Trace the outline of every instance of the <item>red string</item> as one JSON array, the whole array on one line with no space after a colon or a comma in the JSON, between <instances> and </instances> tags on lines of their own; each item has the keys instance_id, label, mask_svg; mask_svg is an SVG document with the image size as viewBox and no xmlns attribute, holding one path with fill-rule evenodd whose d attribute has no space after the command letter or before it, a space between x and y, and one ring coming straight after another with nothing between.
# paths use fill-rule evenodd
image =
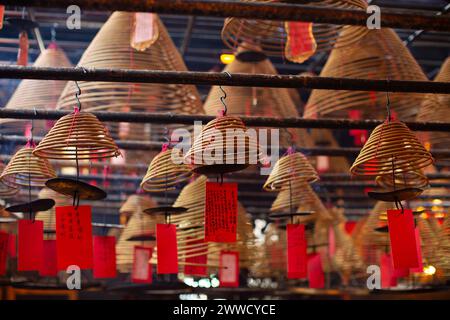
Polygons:
<instances>
[{"instance_id":1,"label":"red string","mask_svg":"<svg viewBox=\"0 0 450 320\"><path fill-rule=\"evenodd\" d=\"M72 121L68 136L67 140L66 141L66 147L68 147L71 135L72 134L76 119L77 119L77 115L79 114L79 109L80 108L76 107L74 109Z\"/></svg>"}]
</instances>

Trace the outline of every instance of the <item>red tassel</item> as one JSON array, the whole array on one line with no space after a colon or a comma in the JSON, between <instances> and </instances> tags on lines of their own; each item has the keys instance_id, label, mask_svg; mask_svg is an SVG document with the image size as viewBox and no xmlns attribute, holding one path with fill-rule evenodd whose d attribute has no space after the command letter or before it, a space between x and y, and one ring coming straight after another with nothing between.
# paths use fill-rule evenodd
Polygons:
<instances>
[{"instance_id":1,"label":"red tassel","mask_svg":"<svg viewBox=\"0 0 450 320\"><path fill-rule=\"evenodd\" d=\"M236 242L237 226L237 183L220 183L206 182L205 217L205 241L210 242Z\"/></svg>"},{"instance_id":2,"label":"red tassel","mask_svg":"<svg viewBox=\"0 0 450 320\"><path fill-rule=\"evenodd\" d=\"M44 240L43 253L43 261L42 266L39 272L40 276L48 276L50 277L57 276L58 272L57 265L56 242L56 240Z\"/></svg>"},{"instance_id":3,"label":"red tassel","mask_svg":"<svg viewBox=\"0 0 450 320\"><path fill-rule=\"evenodd\" d=\"M113 236L94 236L93 240L94 258L94 262L93 275L95 279L104 278L115 278L117 274L116 269L116 248L115 250L116 238Z\"/></svg>"},{"instance_id":4,"label":"red tassel","mask_svg":"<svg viewBox=\"0 0 450 320\"><path fill-rule=\"evenodd\" d=\"M93 265L93 244L92 231L91 206L78 206L77 208L72 206L65 206L63 207L56 207L56 227L57 249L58 270L66 270L69 265L76 265L81 269L92 269Z\"/></svg>"},{"instance_id":5,"label":"red tassel","mask_svg":"<svg viewBox=\"0 0 450 320\"><path fill-rule=\"evenodd\" d=\"M221 287L239 287L239 252L227 251L221 251L220 255L219 270L219 279Z\"/></svg>"},{"instance_id":6,"label":"red tassel","mask_svg":"<svg viewBox=\"0 0 450 320\"><path fill-rule=\"evenodd\" d=\"M6 232L0 231L0 276L4 276L6 273L6 266L7 262L8 248L9 236Z\"/></svg>"},{"instance_id":7,"label":"red tassel","mask_svg":"<svg viewBox=\"0 0 450 320\"><path fill-rule=\"evenodd\" d=\"M404 210L387 210L388 223L392 255L394 267L396 269L407 269L419 267L419 262L417 250L414 220L412 213L412 210L406 209Z\"/></svg>"},{"instance_id":8,"label":"red tassel","mask_svg":"<svg viewBox=\"0 0 450 320\"><path fill-rule=\"evenodd\" d=\"M288 278L291 279L298 279L307 277L307 245L305 235L305 229L304 225L300 224L287 224L287 246Z\"/></svg>"},{"instance_id":9,"label":"red tassel","mask_svg":"<svg viewBox=\"0 0 450 320\"><path fill-rule=\"evenodd\" d=\"M22 66L27 66L28 62L28 51L29 45L28 36L26 31L22 31L19 36L19 47L17 61L17 65Z\"/></svg>"},{"instance_id":10,"label":"red tassel","mask_svg":"<svg viewBox=\"0 0 450 320\"><path fill-rule=\"evenodd\" d=\"M316 253L313 253L308 255L308 275L309 287L312 288L321 289L325 287L325 279L322 264L321 258L320 254Z\"/></svg>"},{"instance_id":11,"label":"red tassel","mask_svg":"<svg viewBox=\"0 0 450 320\"><path fill-rule=\"evenodd\" d=\"M176 225L172 224L157 224L156 230L157 252L157 274L178 274L178 253L177 246L176 229Z\"/></svg>"},{"instance_id":12,"label":"red tassel","mask_svg":"<svg viewBox=\"0 0 450 320\"><path fill-rule=\"evenodd\" d=\"M43 260L43 221L19 220L18 229L18 271L38 271L41 269Z\"/></svg>"},{"instance_id":13,"label":"red tassel","mask_svg":"<svg viewBox=\"0 0 450 320\"><path fill-rule=\"evenodd\" d=\"M134 246L134 253L133 268L131 278L133 283L143 283L152 284L152 267L150 261L153 252L153 248L149 247L139 246Z\"/></svg>"}]
</instances>

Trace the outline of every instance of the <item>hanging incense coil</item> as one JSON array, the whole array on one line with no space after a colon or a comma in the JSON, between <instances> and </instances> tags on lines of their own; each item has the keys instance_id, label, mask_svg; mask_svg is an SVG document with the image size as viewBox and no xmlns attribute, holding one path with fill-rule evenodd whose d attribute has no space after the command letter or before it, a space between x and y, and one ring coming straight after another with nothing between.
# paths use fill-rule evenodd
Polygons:
<instances>
[{"instance_id":1,"label":"hanging incense coil","mask_svg":"<svg viewBox=\"0 0 450 320\"><path fill-rule=\"evenodd\" d=\"M192 173L189 167L183 163L183 158L179 155L180 149L168 149L161 152L154 157L149 166L147 172L140 185L142 189L148 192L163 192L174 189L182 182L187 180L191 177Z\"/></svg>"},{"instance_id":2,"label":"hanging incense coil","mask_svg":"<svg viewBox=\"0 0 450 320\"><path fill-rule=\"evenodd\" d=\"M234 49L240 45L245 47L247 44L260 46L264 53L274 56L284 55L291 40L289 34L288 23L283 21L265 20L255 20L235 18L227 18L222 29L222 39L227 46ZM348 46L360 40L369 30L364 27L354 27L346 35L341 35L339 43L336 42L342 30L346 31L352 27L346 26L314 23L310 27L309 34L315 38L308 41L315 42L316 47L314 52L321 52L330 50L335 46L341 47ZM363 0L341 0L331 1L327 0L317 1L292 1L270 0L263 0L263 2L292 2L329 8L352 9L361 9L365 12L367 5ZM286 58L294 62L300 62L287 55ZM256 0L244 0L247 2L253 2Z\"/></svg>"},{"instance_id":3,"label":"hanging incense coil","mask_svg":"<svg viewBox=\"0 0 450 320\"><path fill-rule=\"evenodd\" d=\"M0 176L0 178L4 184L15 188L27 186L31 185L33 187L43 187L48 179L55 178L56 174L49 161L38 157L33 154L35 148L29 146L25 146L17 151L15 155L11 159Z\"/></svg>"},{"instance_id":4,"label":"hanging incense coil","mask_svg":"<svg viewBox=\"0 0 450 320\"><path fill-rule=\"evenodd\" d=\"M256 164L260 157L260 153L256 136L250 136L246 134L246 127L240 118L231 116L220 116L206 124L185 156L185 159L191 163L193 167L193 171L199 173L223 173L243 170L252 164ZM209 151L211 158L208 155L205 151ZM215 154L216 150L220 154Z\"/></svg>"},{"instance_id":5,"label":"hanging incense coil","mask_svg":"<svg viewBox=\"0 0 450 320\"><path fill-rule=\"evenodd\" d=\"M43 158L66 160L74 160L99 159L115 157L121 154L118 148L106 129L96 116L90 113L84 112L75 112L61 117L43 139L33 152L34 155Z\"/></svg>"},{"instance_id":6,"label":"hanging incense coil","mask_svg":"<svg viewBox=\"0 0 450 320\"><path fill-rule=\"evenodd\" d=\"M426 188L429 184L428 178L419 170L414 171L408 171L400 173L396 173L394 178L392 175L387 175L377 176L375 180L378 186L385 189L404 188L418 188L422 189Z\"/></svg>"},{"instance_id":7,"label":"hanging incense coil","mask_svg":"<svg viewBox=\"0 0 450 320\"><path fill-rule=\"evenodd\" d=\"M412 170L418 170L431 164L435 161L432 156L420 143L415 135L404 123L397 121L386 121L375 128L350 169L350 172L355 175L392 175L392 172L399 173L408 172Z\"/></svg>"},{"instance_id":8,"label":"hanging incense coil","mask_svg":"<svg viewBox=\"0 0 450 320\"><path fill-rule=\"evenodd\" d=\"M289 183L283 187L279 193L274 201L270 210L272 212L283 211L292 209L296 210L301 204L306 203L310 203L316 200L314 191L311 188L305 181L294 180L289 187Z\"/></svg>"},{"instance_id":9,"label":"hanging incense coil","mask_svg":"<svg viewBox=\"0 0 450 320\"><path fill-rule=\"evenodd\" d=\"M128 222L122 232L117 243L116 248L117 267L120 272L131 272L134 258L134 247L137 245L154 246L155 242L156 228L156 223L164 223L164 218L160 216L151 216L144 213L143 210L149 207L154 207L158 204L150 197L145 195L131 195L119 210L121 214L127 214L131 215ZM154 239L152 240L133 241L132 238L140 237L143 239Z\"/></svg>"},{"instance_id":10,"label":"hanging incense coil","mask_svg":"<svg viewBox=\"0 0 450 320\"><path fill-rule=\"evenodd\" d=\"M0 181L0 198L8 198L12 197L18 193L19 191L19 189L15 187L10 186L2 182L1 178ZM0 165L0 176L4 169L4 166L1 162Z\"/></svg>"},{"instance_id":11,"label":"hanging incense coil","mask_svg":"<svg viewBox=\"0 0 450 320\"><path fill-rule=\"evenodd\" d=\"M4 109L39 110L55 110L58 99L66 85L67 81L55 80L40 80L26 79L21 81L6 105ZM63 50L54 43L51 43L37 58L32 67L71 67L72 65ZM2 132L19 134L23 136L26 124L31 124L29 120L6 119L0 119L0 125ZM48 121L44 120L33 120L33 130L36 135L43 135L49 130Z\"/></svg>"},{"instance_id":12,"label":"hanging incense coil","mask_svg":"<svg viewBox=\"0 0 450 320\"><path fill-rule=\"evenodd\" d=\"M227 95L225 101L227 108L227 115L238 116L255 116L278 117L282 118L291 117L299 117L299 113L298 109L302 104L297 91L293 89L227 86L221 86ZM232 74L238 73L255 74L276 74L278 73L273 65L256 45L251 51L239 47L237 50L236 59L225 67L223 71ZM308 132L304 129L288 129L293 135L292 139L289 135L286 130L281 130L279 144L286 147L291 146L294 141L298 146L311 147L312 145L308 138ZM224 95L219 86L213 86L208 95L203 106L206 114L215 116L224 108L220 98ZM268 134L268 143L270 143L270 130Z\"/></svg>"},{"instance_id":13,"label":"hanging incense coil","mask_svg":"<svg viewBox=\"0 0 450 320\"><path fill-rule=\"evenodd\" d=\"M267 191L279 191L291 181L303 181L308 183L312 183L318 180L319 177L316 171L302 153L298 152L289 153L278 160L263 187Z\"/></svg>"},{"instance_id":14,"label":"hanging incense coil","mask_svg":"<svg viewBox=\"0 0 450 320\"><path fill-rule=\"evenodd\" d=\"M425 99L417 116L417 121L425 121L430 122L437 121L441 121L448 118L448 111L450 108L450 98L448 94L428 94ZM450 132L422 132L421 135L425 137L425 141L430 143L432 147L437 149L442 148L447 148L450 143ZM450 57L445 60L442 66L434 81L439 82L450 82Z\"/></svg>"},{"instance_id":15,"label":"hanging incense coil","mask_svg":"<svg viewBox=\"0 0 450 320\"><path fill-rule=\"evenodd\" d=\"M130 40L133 34L134 18L135 12L114 12L99 31L88 47L79 61L78 66L88 68L95 68L149 70L188 71L182 58L165 27L156 14L154 23L159 32L158 38L146 51L137 51L130 46ZM137 84L122 82L91 82L79 81L82 94L79 98L85 111L96 111L149 112L193 114L202 114L202 103L196 87L192 85L141 83ZM163 126L159 125L141 124L112 123L107 125L114 139L142 140L157 141L163 134ZM58 109L71 109L77 104L73 93L77 91L74 82L69 82L61 95L58 105Z\"/></svg>"},{"instance_id":16,"label":"hanging incense coil","mask_svg":"<svg viewBox=\"0 0 450 320\"><path fill-rule=\"evenodd\" d=\"M357 43L344 49L333 49L325 65L320 74L321 77L332 77L353 78L373 80L406 80L427 81L428 79L415 59L394 30L387 28L383 28L379 30L372 30ZM387 99L385 92L330 90L313 90L304 111L304 118L320 118L324 117L347 118L349 110L360 110L362 119L384 119ZM420 103L424 98L425 94L405 93L389 93L392 109L402 120L414 120L420 108ZM342 31L341 37L349 34L354 26Z\"/></svg>"}]
</instances>

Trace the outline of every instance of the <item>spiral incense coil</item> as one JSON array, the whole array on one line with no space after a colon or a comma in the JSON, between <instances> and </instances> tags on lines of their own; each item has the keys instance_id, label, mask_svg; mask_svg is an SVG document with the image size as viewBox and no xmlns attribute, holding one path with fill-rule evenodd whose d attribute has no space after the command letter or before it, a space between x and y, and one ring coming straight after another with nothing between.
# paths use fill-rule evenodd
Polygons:
<instances>
[{"instance_id":1,"label":"spiral incense coil","mask_svg":"<svg viewBox=\"0 0 450 320\"><path fill-rule=\"evenodd\" d=\"M34 149L33 147L25 146L17 151L15 155L11 159L0 176L3 183L11 187L17 188L31 185L33 187L43 187L48 179L55 178L56 174L50 163L47 159L39 158L33 154Z\"/></svg>"},{"instance_id":2,"label":"spiral incense coil","mask_svg":"<svg viewBox=\"0 0 450 320\"><path fill-rule=\"evenodd\" d=\"M302 103L297 91L292 89L280 88L270 88L227 86L221 86L227 95L225 100L227 108L227 115L234 116L260 116L285 118L290 117L300 117L299 113L297 109ZM255 74L276 74L278 73L273 65L256 45L251 51L238 47L237 52L236 59L225 67L223 71L232 74L238 73ZM309 133L304 129L291 129L288 131L292 133L293 137L290 137L287 130L280 130L279 144L286 147L290 146L294 141L298 146L312 147L312 143L308 141ZM212 86L203 106L205 113L209 115L217 116L218 112L224 108L220 98L224 95L219 86ZM268 132L268 145L270 142L270 128L267 128Z\"/></svg>"},{"instance_id":3,"label":"spiral incense coil","mask_svg":"<svg viewBox=\"0 0 450 320\"><path fill-rule=\"evenodd\" d=\"M272 212L283 211L293 208L294 210L302 204L307 203L311 203L316 201L315 193L307 183L298 180L294 180L291 184L291 186L288 184L284 186L279 193L274 201L270 210Z\"/></svg>"},{"instance_id":4,"label":"spiral incense coil","mask_svg":"<svg viewBox=\"0 0 450 320\"><path fill-rule=\"evenodd\" d=\"M288 24L284 21L262 20L255 20L235 18L227 18L222 29L222 39L227 46L233 49L240 45L258 45L267 55L278 56L285 54L285 47L289 45L290 40L288 28ZM341 47L350 45L358 41L368 32L368 28L362 27L352 28L350 32L340 38L339 44L336 41L341 31L349 29L349 26L313 23L311 32L314 37L316 46L316 52L330 51L335 46ZM365 2L361 0L343 0L299 1L263 0L263 2L294 2L307 5L311 4L327 8L356 9L361 9L365 11L367 6ZM284 57L294 62L302 62L294 59L288 55ZM244 0L247 2L253 2L256 0Z\"/></svg>"},{"instance_id":5,"label":"spiral incense coil","mask_svg":"<svg viewBox=\"0 0 450 320\"><path fill-rule=\"evenodd\" d=\"M150 47L143 51L137 51L130 46L130 40L134 31L134 12L113 12L99 31L88 47L79 61L78 66L88 68L128 69L141 70L188 71L182 58L165 27L157 15L154 16L154 22L157 27L159 35L157 39ZM80 81L79 85L82 93L79 98L85 111L158 112L163 113L202 114L202 103L195 85L142 83L137 84L122 82L92 82ZM163 135L163 125L137 124L129 125L125 123L112 123L107 125L114 139L142 140L155 141ZM58 109L71 110L77 102L73 93L77 91L75 83L71 81L67 85L62 94L58 103Z\"/></svg>"},{"instance_id":6,"label":"spiral incense coil","mask_svg":"<svg viewBox=\"0 0 450 320\"><path fill-rule=\"evenodd\" d=\"M333 49L319 76L323 77L354 78L372 80L380 79L428 81L428 79L411 53L393 29L383 28L378 30L370 30L365 37L358 42L344 49ZM387 99L385 92L330 90L317 89L312 91L311 95L305 107L304 118L321 118L325 117L342 118L348 118L351 110L361 111L361 119L384 119ZM420 108L420 102L426 97L422 93L390 93L391 109L397 114L398 118L406 120L414 120ZM352 26L342 32L341 37L351 32Z\"/></svg>"},{"instance_id":7,"label":"spiral incense coil","mask_svg":"<svg viewBox=\"0 0 450 320\"><path fill-rule=\"evenodd\" d=\"M388 175L378 176L376 177L375 181L377 185L384 189L403 188L417 188L421 189L426 188L429 184L428 178L419 170L414 171L408 171L401 173L396 173L394 179L392 174Z\"/></svg>"},{"instance_id":8,"label":"spiral incense coil","mask_svg":"<svg viewBox=\"0 0 450 320\"><path fill-rule=\"evenodd\" d=\"M33 152L34 155L43 158L66 160L76 160L99 159L115 157L121 154L118 148L106 129L96 116L90 113L84 112L74 112L59 119L39 144Z\"/></svg>"},{"instance_id":9,"label":"spiral incense coil","mask_svg":"<svg viewBox=\"0 0 450 320\"><path fill-rule=\"evenodd\" d=\"M417 116L417 121L425 121L430 122L437 121L441 121L448 118L448 111L450 108L450 98L448 94L428 94L425 99ZM426 141L430 143L432 147L438 149L443 148L447 148L450 143L450 132L424 132L420 133L426 137ZM434 81L439 82L450 82L450 57L446 59Z\"/></svg>"},{"instance_id":10,"label":"spiral incense coil","mask_svg":"<svg viewBox=\"0 0 450 320\"><path fill-rule=\"evenodd\" d=\"M383 175L392 174L392 172L399 173L407 172L413 170L418 170L431 164L435 161L432 156L420 143L415 135L404 123L397 121L386 121L376 127L363 147L360 153L350 169L350 172L355 175Z\"/></svg>"},{"instance_id":11,"label":"spiral incense coil","mask_svg":"<svg viewBox=\"0 0 450 320\"><path fill-rule=\"evenodd\" d=\"M289 153L278 160L263 187L267 191L279 191L291 181L303 181L308 183L312 183L318 180L319 177L316 171L303 154L299 152Z\"/></svg>"},{"instance_id":12,"label":"spiral incense coil","mask_svg":"<svg viewBox=\"0 0 450 320\"><path fill-rule=\"evenodd\" d=\"M41 110L55 110L58 99L65 86L68 81L54 80L42 80L24 79L19 84L4 109ZM63 50L54 43L51 43L37 58L32 67L71 67L72 65ZM30 121L14 119L0 119L0 127L2 127L2 132L19 134L23 136L26 124L31 124ZM44 135L48 130L48 121L44 120L33 120L33 132L37 135Z\"/></svg>"},{"instance_id":13,"label":"spiral incense coil","mask_svg":"<svg viewBox=\"0 0 450 320\"><path fill-rule=\"evenodd\" d=\"M120 236L116 246L117 268L122 272L131 272L134 258L134 247L137 245L153 245L156 243L150 240L146 241L128 241L131 237L146 235L156 235L156 223L164 223L164 217L160 216L150 215L145 214L142 210L153 207L156 207L156 203L151 197L144 195L130 195L120 209L121 214L129 214L130 217L128 222Z\"/></svg>"},{"instance_id":14,"label":"spiral incense coil","mask_svg":"<svg viewBox=\"0 0 450 320\"><path fill-rule=\"evenodd\" d=\"M241 170L246 168L251 164L256 164L260 157L260 153L256 135L253 138L246 134L247 129L241 119L237 117L227 116L220 116L209 122L203 127L201 132L197 137L185 157L193 166L194 170L200 173L209 172L217 172L221 173ZM220 150L220 155L215 154L216 150ZM207 156L211 155L211 159Z\"/></svg>"},{"instance_id":15,"label":"spiral incense coil","mask_svg":"<svg viewBox=\"0 0 450 320\"><path fill-rule=\"evenodd\" d=\"M1 178L0 180L0 198L4 198L4 199L12 197L18 193L19 191L19 189L15 187L12 187L2 182ZM1 162L0 165L0 176L4 169L4 166Z\"/></svg>"},{"instance_id":16,"label":"spiral incense coil","mask_svg":"<svg viewBox=\"0 0 450 320\"><path fill-rule=\"evenodd\" d=\"M175 189L178 184L189 179L191 177L192 173L189 167L182 162L183 160L181 156L177 156L178 158L179 164L175 163L173 158L175 154L179 155L180 151L179 149L168 149L161 152L153 158L148 168L147 172L140 185L142 189L148 192L163 192Z\"/></svg>"}]
</instances>

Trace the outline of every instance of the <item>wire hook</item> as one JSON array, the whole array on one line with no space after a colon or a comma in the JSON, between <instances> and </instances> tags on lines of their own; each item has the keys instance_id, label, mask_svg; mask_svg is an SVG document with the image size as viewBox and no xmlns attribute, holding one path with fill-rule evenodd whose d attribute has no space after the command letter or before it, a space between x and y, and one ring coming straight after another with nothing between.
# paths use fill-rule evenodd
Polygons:
<instances>
[{"instance_id":1,"label":"wire hook","mask_svg":"<svg viewBox=\"0 0 450 320\"><path fill-rule=\"evenodd\" d=\"M77 102L78 107L78 111L81 111L81 103L79 97L81 94L81 88L79 86L77 81L75 81L75 84L77 88L77 93L76 91L75 95Z\"/></svg>"},{"instance_id":2,"label":"wire hook","mask_svg":"<svg viewBox=\"0 0 450 320\"><path fill-rule=\"evenodd\" d=\"M226 115L227 111L227 106L225 102L226 97L227 99L227 94L224 89L223 89L221 85L219 85L219 89L221 90L223 94L220 98L220 100L224 108L223 111L223 115ZM230 78L231 80L231 74L227 71L223 72L228 75Z\"/></svg>"}]
</instances>

